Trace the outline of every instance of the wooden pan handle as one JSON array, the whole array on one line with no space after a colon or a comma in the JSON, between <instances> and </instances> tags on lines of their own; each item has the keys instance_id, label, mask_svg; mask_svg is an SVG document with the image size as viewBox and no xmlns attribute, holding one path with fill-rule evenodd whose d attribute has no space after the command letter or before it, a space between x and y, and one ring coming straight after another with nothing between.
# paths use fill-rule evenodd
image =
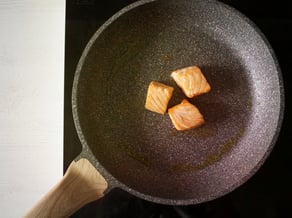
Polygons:
<instances>
[{"instance_id":1,"label":"wooden pan handle","mask_svg":"<svg viewBox=\"0 0 292 218\"><path fill-rule=\"evenodd\" d=\"M71 215L83 206L88 203L103 197L103 192L107 189L108 185L106 181L102 176L93 166L87 159L83 158L75 162L75 160L71 163L62 180L50 191L23 217L26 218L47 218L51 217L58 218L68 217Z\"/></svg>"}]
</instances>

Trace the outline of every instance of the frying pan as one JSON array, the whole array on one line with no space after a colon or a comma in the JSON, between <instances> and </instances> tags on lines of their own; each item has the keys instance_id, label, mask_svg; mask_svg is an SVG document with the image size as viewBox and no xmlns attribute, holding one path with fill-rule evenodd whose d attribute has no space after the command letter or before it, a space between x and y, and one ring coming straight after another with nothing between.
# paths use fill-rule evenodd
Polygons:
<instances>
[{"instance_id":1,"label":"frying pan","mask_svg":"<svg viewBox=\"0 0 292 218\"><path fill-rule=\"evenodd\" d=\"M86 203L101 197L113 188L121 188L134 195L157 203L179 205L195 204L208 201L229 193L249 179L261 166L271 151L279 132L282 120L284 104L283 87L280 70L273 52L267 41L254 24L236 10L217 1L195 0L143 0L127 6L109 19L93 36L86 47L77 67L73 86L72 107L75 124L83 149L81 154L73 161L61 182L28 213L27 217L46 217L68 216ZM199 108L206 120L205 125L196 129L185 131L176 131L167 115L162 115L147 111L144 107L148 86L151 81L158 81L174 87L174 95L169 104L169 108L186 98L170 77L171 71L191 65L199 66L212 87L212 92L189 100Z\"/></svg>"}]
</instances>

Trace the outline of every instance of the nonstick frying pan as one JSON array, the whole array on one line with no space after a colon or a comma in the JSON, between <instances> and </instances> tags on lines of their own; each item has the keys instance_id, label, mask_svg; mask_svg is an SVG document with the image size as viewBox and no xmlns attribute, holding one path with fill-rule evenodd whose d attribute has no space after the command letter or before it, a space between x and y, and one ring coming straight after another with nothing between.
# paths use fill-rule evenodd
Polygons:
<instances>
[{"instance_id":1,"label":"nonstick frying pan","mask_svg":"<svg viewBox=\"0 0 292 218\"><path fill-rule=\"evenodd\" d=\"M180 205L195 204L215 199L233 190L245 182L257 171L269 154L277 138L281 124L284 105L283 88L281 74L273 52L264 37L251 21L235 10L217 1L195 0L142 0L124 8L107 21L93 36L86 47L78 64L74 80L72 100L73 115L77 131L83 147L82 152L70 166L63 180L29 213L28 217L47 216L67 216L86 203L101 197L103 192L118 187L144 199L159 203ZM205 125L196 129L185 131L176 131L167 115L162 115L147 111L144 107L148 86L151 81L158 81L174 87L174 95L169 104L169 108L186 98L170 77L171 71L195 64L201 68L212 88L210 93L188 100L199 107L206 120Z\"/></svg>"}]
</instances>

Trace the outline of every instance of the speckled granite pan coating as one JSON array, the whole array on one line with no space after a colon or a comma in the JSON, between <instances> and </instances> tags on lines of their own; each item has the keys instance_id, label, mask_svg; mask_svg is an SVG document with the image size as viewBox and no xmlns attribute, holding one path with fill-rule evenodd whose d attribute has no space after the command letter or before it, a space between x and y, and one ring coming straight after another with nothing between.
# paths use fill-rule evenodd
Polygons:
<instances>
[{"instance_id":1,"label":"speckled granite pan coating","mask_svg":"<svg viewBox=\"0 0 292 218\"><path fill-rule=\"evenodd\" d=\"M73 88L72 102L74 120L83 148L82 156L87 157L108 180L111 188L120 187L139 197L156 202L167 204L195 204L219 197L233 190L250 178L263 163L272 149L280 129L282 118L284 101L281 74L271 48L259 30L245 17L233 9L217 1L195 0L159 0L155 1L143 0L123 9L107 21L93 36L84 51L77 68ZM169 75L172 71L190 65L200 66L213 90L208 94L189 100L198 106L204 115L206 123L203 127L183 132L175 130L168 116L154 113L143 109L149 83L153 80L175 87L174 95L169 106L179 103L184 96Z\"/></svg>"}]
</instances>

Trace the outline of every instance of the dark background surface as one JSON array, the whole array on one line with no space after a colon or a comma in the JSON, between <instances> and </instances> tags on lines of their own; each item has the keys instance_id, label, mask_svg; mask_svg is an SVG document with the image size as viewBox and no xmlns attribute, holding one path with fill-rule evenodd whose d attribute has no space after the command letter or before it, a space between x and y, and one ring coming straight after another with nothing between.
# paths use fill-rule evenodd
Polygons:
<instances>
[{"instance_id":1,"label":"dark background surface","mask_svg":"<svg viewBox=\"0 0 292 218\"><path fill-rule=\"evenodd\" d=\"M112 191L102 199L91 203L82 208L74 214L72 218L91 217L109 218L113 217L142 218L173 218L177 217L194 218L222 218L230 217L239 218L261 217L266 218L288 218L292 217L292 137L292 132L287 125L291 122L291 95L290 78L292 58L292 34L290 30L292 26L292 1L284 1L268 2L245 0L224 0L223 2L237 9L251 19L265 35L273 48L278 59L283 75L285 90L285 112L282 129L274 149L265 163L253 177L241 187L227 195L213 201L197 205L185 206L171 206L161 205L139 199L121 190L116 189ZM135 1L133 0L67 0L66 7L66 34L65 57L65 96L64 119L64 172L70 163L81 152L81 145L75 130L71 109L71 89L76 66L84 48L95 31L111 16L121 8Z\"/></svg>"}]
</instances>

